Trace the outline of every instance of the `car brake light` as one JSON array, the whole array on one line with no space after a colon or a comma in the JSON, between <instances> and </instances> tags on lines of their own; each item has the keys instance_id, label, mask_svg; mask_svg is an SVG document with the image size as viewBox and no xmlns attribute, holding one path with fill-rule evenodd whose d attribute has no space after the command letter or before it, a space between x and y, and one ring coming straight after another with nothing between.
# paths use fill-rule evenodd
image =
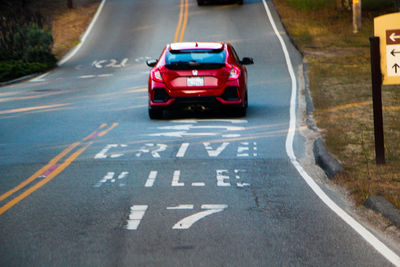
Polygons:
<instances>
[{"instance_id":1,"label":"car brake light","mask_svg":"<svg viewBox=\"0 0 400 267\"><path fill-rule=\"evenodd\" d=\"M159 82L163 82L163 81L160 70L159 68L152 70L151 73L151 77L153 81Z\"/></svg>"},{"instance_id":2,"label":"car brake light","mask_svg":"<svg viewBox=\"0 0 400 267\"><path fill-rule=\"evenodd\" d=\"M235 66L228 64L227 63L227 67L231 69L230 72L228 79L229 80L235 80L239 78L241 72L239 68Z\"/></svg>"}]
</instances>

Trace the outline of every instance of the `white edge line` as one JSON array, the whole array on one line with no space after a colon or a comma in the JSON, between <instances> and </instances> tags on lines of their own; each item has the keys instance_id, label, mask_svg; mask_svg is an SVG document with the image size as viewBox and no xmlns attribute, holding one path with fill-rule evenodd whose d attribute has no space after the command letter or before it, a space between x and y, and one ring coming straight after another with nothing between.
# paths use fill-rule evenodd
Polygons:
<instances>
[{"instance_id":1,"label":"white edge line","mask_svg":"<svg viewBox=\"0 0 400 267\"><path fill-rule=\"evenodd\" d=\"M106 1L107 0L102 0L102 1L97 10L96 13L88 27L82 37L79 44L75 47L57 63L58 67L62 65L75 55L84 43L86 41L87 37L92 29L100 14Z\"/></svg>"},{"instance_id":2,"label":"white edge line","mask_svg":"<svg viewBox=\"0 0 400 267\"><path fill-rule=\"evenodd\" d=\"M314 192L325 204L360 235L372 246L388 260L396 266L400 266L400 257L389 248L364 227L329 198L311 177L310 177L297 160L293 149L293 145L296 126L296 110L297 88L297 82L289 53L284 41L280 35L272 16L269 8L265 0L262 0L269 20L274 31L281 44L292 83L292 88L290 104L290 120L287 138L286 139L286 151L290 160L299 173Z\"/></svg>"},{"instance_id":3,"label":"white edge line","mask_svg":"<svg viewBox=\"0 0 400 267\"><path fill-rule=\"evenodd\" d=\"M30 82L41 82L46 80L42 78L46 77L49 73L50 75L50 72L47 72L37 77L30 80Z\"/></svg>"}]
</instances>

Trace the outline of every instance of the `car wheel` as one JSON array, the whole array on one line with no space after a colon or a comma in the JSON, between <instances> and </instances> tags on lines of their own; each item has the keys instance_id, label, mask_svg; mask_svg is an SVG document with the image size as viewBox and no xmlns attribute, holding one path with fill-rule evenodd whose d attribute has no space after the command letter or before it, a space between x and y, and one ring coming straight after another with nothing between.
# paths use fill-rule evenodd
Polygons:
<instances>
[{"instance_id":1,"label":"car wheel","mask_svg":"<svg viewBox=\"0 0 400 267\"><path fill-rule=\"evenodd\" d=\"M199 6L205 5L204 4L204 0L197 0L198 7Z\"/></svg>"},{"instance_id":2,"label":"car wheel","mask_svg":"<svg viewBox=\"0 0 400 267\"><path fill-rule=\"evenodd\" d=\"M150 108L149 107L148 112L150 119L162 119L163 117L163 110L161 109L154 109Z\"/></svg>"}]
</instances>

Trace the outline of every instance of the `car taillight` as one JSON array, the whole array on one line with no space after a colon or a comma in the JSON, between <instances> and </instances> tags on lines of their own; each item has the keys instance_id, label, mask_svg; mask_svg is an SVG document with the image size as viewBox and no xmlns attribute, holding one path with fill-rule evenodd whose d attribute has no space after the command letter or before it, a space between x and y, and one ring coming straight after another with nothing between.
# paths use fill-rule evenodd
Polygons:
<instances>
[{"instance_id":1,"label":"car taillight","mask_svg":"<svg viewBox=\"0 0 400 267\"><path fill-rule=\"evenodd\" d=\"M227 67L231 69L230 72L228 79L229 80L235 80L239 78L241 72L239 68L235 66L228 64L227 63Z\"/></svg>"},{"instance_id":2,"label":"car taillight","mask_svg":"<svg viewBox=\"0 0 400 267\"><path fill-rule=\"evenodd\" d=\"M151 73L151 77L153 81L159 82L163 82L163 81L160 70L159 68L152 70Z\"/></svg>"}]
</instances>

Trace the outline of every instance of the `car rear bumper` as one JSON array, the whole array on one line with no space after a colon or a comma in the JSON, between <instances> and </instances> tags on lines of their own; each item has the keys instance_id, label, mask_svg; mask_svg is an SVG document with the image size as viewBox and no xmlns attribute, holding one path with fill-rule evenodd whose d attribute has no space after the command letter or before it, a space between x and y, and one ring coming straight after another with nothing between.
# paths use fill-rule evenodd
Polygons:
<instances>
[{"instance_id":1,"label":"car rear bumper","mask_svg":"<svg viewBox=\"0 0 400 267\"><path fill-rule=\"evenodd\" d=\"M154 102L150 101L149 106L153 109L169 109L190 110L199 110L216 109L224 107L243 107L243 99L235 100L225 100L220 97L178 97L176 98L172 98L165 102L159 103L161 102Z\"/></svg>"}]
</instances>

